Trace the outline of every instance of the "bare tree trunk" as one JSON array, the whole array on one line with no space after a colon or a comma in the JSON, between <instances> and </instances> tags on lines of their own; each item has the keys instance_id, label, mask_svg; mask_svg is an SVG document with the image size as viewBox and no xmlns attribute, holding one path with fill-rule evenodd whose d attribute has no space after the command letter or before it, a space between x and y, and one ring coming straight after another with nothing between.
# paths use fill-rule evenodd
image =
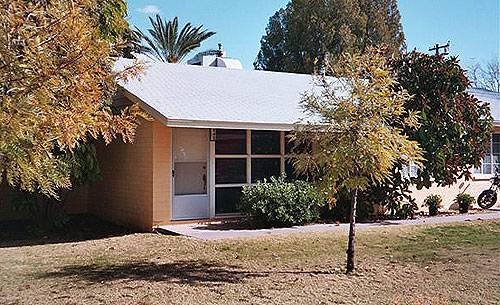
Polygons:
<instances>
[{"instance_id":1,"label":"bare tree trunk","mask_svg":"<svg viewBox=\"0 0 500 305\"><path fill-rule=\"evenodd\" d=\"M354 270L355 266L355 226L356 216L357 196L358 192L357 188L352 195L350 215L350 224L349 237L347 253L347 259L346 274L350 274Z\"/></svg>"}]
</instances>

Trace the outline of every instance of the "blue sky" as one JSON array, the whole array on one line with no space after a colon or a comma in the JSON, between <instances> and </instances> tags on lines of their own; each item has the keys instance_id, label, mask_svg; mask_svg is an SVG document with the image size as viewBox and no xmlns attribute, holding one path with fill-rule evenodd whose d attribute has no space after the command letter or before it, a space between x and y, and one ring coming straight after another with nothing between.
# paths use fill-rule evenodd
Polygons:
<instances>
[{"instance_id":1,"label":"blue sky","mask_svg":"<svg viewBox=\"0 0 500 305\"><path fill-rule=\"evenodd\" d=\"M438 43L443 44L450 40L451 44L450 54L459 56L464 67L475 61L484 62L499 54L500 44L500 0L398 0L404 30L409 51L416 47L420 51L427 51L430 46ZM277 10L287 4L289 0L187 0L183 1L163 0L128 0L130 23L144 30L150 27L148 17L158 13L170 19L178 15L181 26L190 21L194 25L204 24L204 27L217 32L217 34L203 43L199 51L216 47L220 41L230 56L241 60L245 69L253 69L253 62L260 47L260 39L264 33L269 17Z\"/></svg>"}]
</instances>

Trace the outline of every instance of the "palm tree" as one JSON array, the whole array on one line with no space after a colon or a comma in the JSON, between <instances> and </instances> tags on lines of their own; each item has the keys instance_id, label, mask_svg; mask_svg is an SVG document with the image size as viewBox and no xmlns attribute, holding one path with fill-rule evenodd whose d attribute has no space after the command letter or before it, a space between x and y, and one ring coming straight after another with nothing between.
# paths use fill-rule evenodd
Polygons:
<instances>
[{"instance_id":1,"label":"palm tree","mask_svg":"<svg viewBox=\"0 0 500 305\"><path fill-rule=\"evenodd\" d=\"M185 56L193 50L199 47L202 42L215 34L215 32L206 30L202 30L202 25L194 28L189 22L178 33L178 19L176 16L172 21L162 20L161 15L156 15L156 20L149 16L152 29L147 29L151 37L145 34L136 27L136 32L140 39L146 42L143 46L142 52L163 62L176 63L181 62Z\"/></svg>"}]
</instances>

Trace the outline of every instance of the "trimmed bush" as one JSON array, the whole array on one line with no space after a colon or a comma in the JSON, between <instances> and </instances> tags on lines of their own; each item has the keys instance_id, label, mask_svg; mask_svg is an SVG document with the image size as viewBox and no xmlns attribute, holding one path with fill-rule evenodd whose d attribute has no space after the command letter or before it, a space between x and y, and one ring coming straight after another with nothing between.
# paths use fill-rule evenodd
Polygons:
<instances>
[{"instance_id":1,"label":"trimmed bush","mask_svg":"<svg viewBox=\"0 0 500 305\"><path fill-rule=\"evenodd\" d=\"M244 214L252 216L268 225L277 227L299 225L311 222L318 218L320 208L323 204L323 199L321 193L312 185L304 181L298 181L286 182L286 175L281 175L279 178L271 177L270 182L265 179L252 186L247 186L243 187L242 195L239 206L240 211Z\"/></svg>"},{"instance_id":2,"label":"trimmed bush","mask_svg":"<svg viewBox=\"0 0 500 305\"><path fill-rule=\"evenodd\" d=\"M428 207L429 209L429 214L430 216L434 216L438 214L439 210L439 209L442 205L442 198L440 195L432 194L428 196L427 196L425 200L424 201L424 205Z\"/></svg>"},{"instance_id":3,"label":"trimmed bush","mask_svg":"<svg viewBox=\"0 0 500 305\"><path fill-rule=\"evenodd\" d=\"M475 198L472 196L468 194L462 193L463 194L459 194L455 197L454 202L458 204L460 213L467 213L469 209L469 207L473 205L475 202Z\"/></svg>"}]
</instances>

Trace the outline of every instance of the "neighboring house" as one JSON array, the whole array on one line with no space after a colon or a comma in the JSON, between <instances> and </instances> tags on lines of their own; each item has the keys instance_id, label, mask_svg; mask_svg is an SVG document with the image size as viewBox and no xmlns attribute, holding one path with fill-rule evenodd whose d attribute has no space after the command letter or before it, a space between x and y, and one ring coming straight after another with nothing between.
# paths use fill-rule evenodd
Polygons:
<instances>
[{"instance_id":1,"label":"neighboring house","mask_svg":"<svg viewBox=\"0 0 500 305\"><path fill-rule=\"evenodd\" d=\"M199 219L234 216L237 212L237 204L242 186L252 184L258 180L285 172L293 176L293 169L287 158L289 148L285 140L287 134L304 115L300 105L303 92L313 90L313 80L310 75L234 69L215 67L162 63L150 63L146 73L138 80L132 80L124 84L114 100L117 106L137 103L154 119L144 122L138 127L135 144L123 144L118 140L106 147L101 143L97 144L103 180L89 186L85 186L73 191L66 211L70 213L91 213L112 222L149 232L155 226ZM447 206L452 202L448 199L467 188L476 192L488 185L484 180L478 180L443 189ZM495 124L499 123L499 96L482 90L471 89L471 93L494 106ZM500 128L499 135L493 137L492 161L499 162L496 154L500 154ZM7 197L3 195L0 216L5 218ZM489 176L487 161L477 179ZM426 190L416 193L420 199L430 192ZM131 64L129 60L121 60L118 65Z\"/></svg>"}]
</instances>

